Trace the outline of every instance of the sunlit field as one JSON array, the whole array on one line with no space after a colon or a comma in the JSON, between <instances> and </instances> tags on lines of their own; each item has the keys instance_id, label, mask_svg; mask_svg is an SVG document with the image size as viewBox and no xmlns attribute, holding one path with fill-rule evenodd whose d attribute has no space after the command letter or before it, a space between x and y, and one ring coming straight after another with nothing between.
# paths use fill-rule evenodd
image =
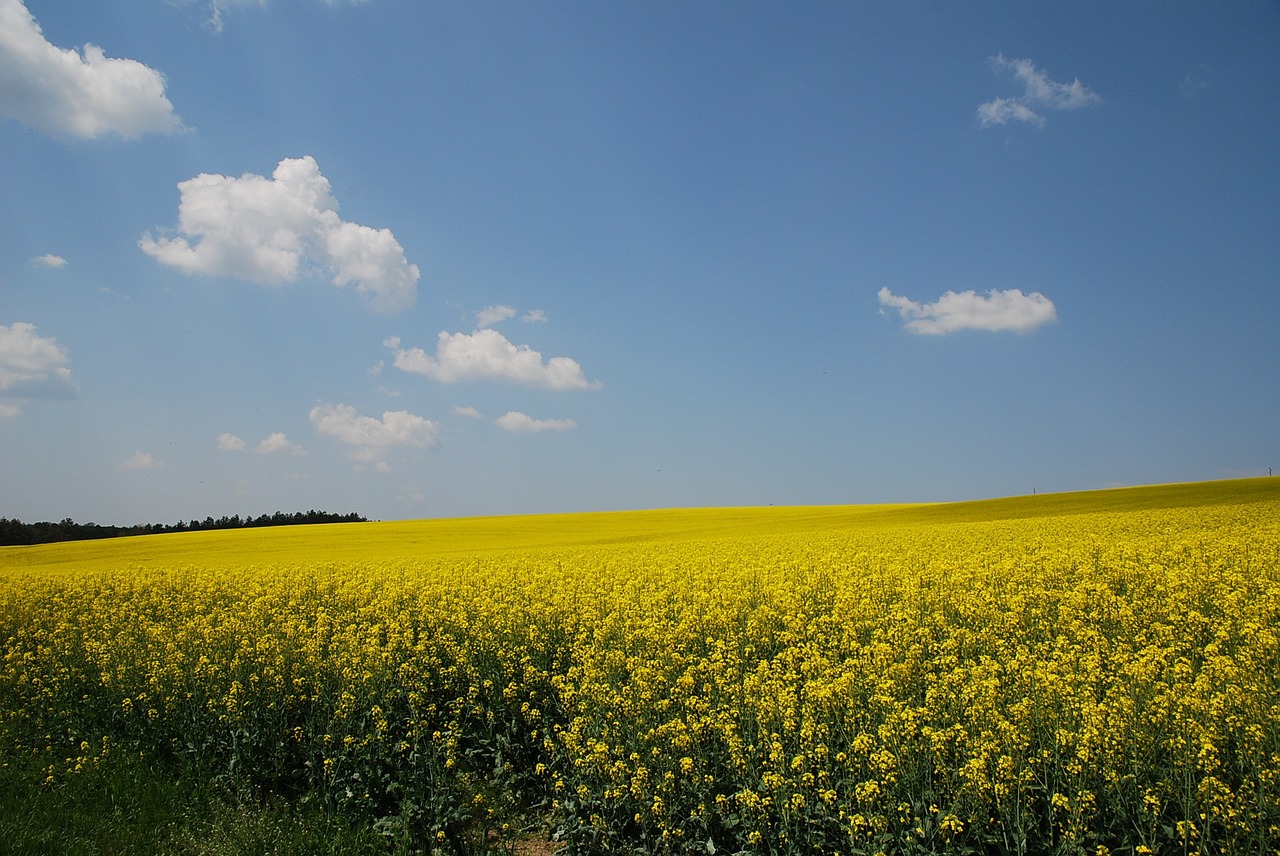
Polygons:
<instances>
[{"instance_id":1,"label":"sunlit field","mask_svg":"<svg viewBox=\"0 0 1280 856\"><path fill-rule=\"evenodd\" d=\"M34 777L37 792L56 793L120 758L136 759L160 777L197 774L230 795L321 805L370 829L388 851L461 853L523 849L529 836L562 843L567 853L1257 853L1280 853L1280 479L1257 479L939 505L685 510L340 525L172 534L0 550L0 746L6 767Z\"/></svg>"}]
</instances>

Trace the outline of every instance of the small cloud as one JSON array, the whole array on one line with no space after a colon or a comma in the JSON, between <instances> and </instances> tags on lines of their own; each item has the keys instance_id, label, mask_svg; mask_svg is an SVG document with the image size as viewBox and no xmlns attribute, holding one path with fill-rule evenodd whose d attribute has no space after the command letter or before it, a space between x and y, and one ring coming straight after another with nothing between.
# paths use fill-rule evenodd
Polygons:
<instances>
[{"instance_id":1,"label":"small cloud","mask_svg":"<svg viewBox=\"0 0 1280 856\"><path fill-rule=\"evenodd\" d=\"M482 379L504 380L522 385L560 390L597 388L601 384L587 380L579 363L568 357L553 357L544 364L541 353L525 345L514 345L500 333L491 329L480 329L471 334L439 332L436 356L432 358L421 348L401 349L398 337L391 337L383 343L394 352L394 366L406 372L417 374L445 383Z\"/></svg>"},{"instance_id":2,"label":"small cloud","mask_svg":"<svg viewBox=\"0 0 1280 856\"><path fill-rule=\"evenodd\" d=\"M475 408L470 406L456 406L452 409L454 414L474 419L480 420L484 418L483 414Z\"/></svg>"},{"instance_id":3,"label":"small cloud","mask_svg":"<svg viewBox=\"0 0 1280 856\"><path fill-rule=\"evenodd\" d=\"M527 312L522 316L521 320L526 323L546 323L549 319L543 310L535 309Z\"/></svg>"},{"instance_id":4,"label":"small cloud","mask_svg":"<svg viewBox=\"0 0 1280 856\"><path fill-rule=\"evenodd\" d=\"M35 325L24 322L16 322L9 326L0 325L0 393L22 397L64 397L74 394L75 389L68 366L70 359L68 352L54 338L37 335Z\"/></svg>"},{"instance_id":5,"label":"small cloud","mask_svg":"<svg viewBox=\"0 0 1280 856\"><path fill-rule=\"evenodd\" d=\"M507 431L514 433L534 433L551 430L556 431L565 431L577 427L576 421L570 419L552 420L545 420L535 419L523 413L515 411L510 411L495 420L495 424Z\"/></svg>"},{"instance_id":6,"label":"small cloud","mask_svg":"<svg viewBox=\"0 0 1280 856\"><path fill-rule=\"evenodd\" d=\"M396 495L395 499L400 502L417 503L422 503L426 501L426 494L419 488L406 486L401 489L400 493Z\"/></svg>"},{"instance_id":7,"label":"small cloud","mask_svg":"<svg viewBox=\"0 0 1280 856\"><path fill-rule=\"evenodd\" d=\"M1007 59L1000 54L990 59L997 71L1010 71L1023 86L1023 94L1010 98L1000 97L980 105L977 112L982 127L998 124L1002 125L1012 120L1043 126L1046 122L1036 109L1073 110L1101 102L1100 96L1083 86L1078 78L1068 85L1050 80L1045 71L1036 68L1030 59Z\"/></svg>"},{"instance_id":8,"label":"small cloud","mask_svg":"<svg viewBox=\"0 0 1280 856\"><path fill-rule=\"evenodd\" d=\"M67 266L67 260L59 255L51 254L44 254L30 259L33 266L57 269Z\"/></svg>"},{"instance_id":9,"label":"small cloud","mask_svg":"<svg viewBox=\"0 0 1280 856\"><path fill-rule=\"evenodd\" d=\"M216 446L218 450L235 452L244 451L246 447L245 441L236 435L228 433L221 433L216 440Z\"/></svg>"},{"instance_id":10,"label":"small cloud","mask_svg":"<svg viewBox=\"0 0 1280 856\"><path fill-rule=\"evenodd\" d=\"M895 295L886 287L877 292L880 304L898 310L908 330L916 334L938 335L969 329L992 331L1012 331L1025 333L1056 320L1056 308L1048 298L1037 292L1025 295L1019 288L1001 291L991 290L985 297L972 290L961 292L946 291L935 303L922 304L905 297Z\"/></svg>"},{"instance_id":11,"label":"small cloud","mask_svg":"<svg viewBox=\"0 0 1280 856\"><path fill-rule=\"evenodd\" d=\"M267 6L269 0L187 0L187 3L202 6L207 6L208 10L207 26L215 33L220 33L223 28L223 16L227 10L237 7L248 7L252 6L263 7ZM342 5L343 0L323 0L325 5L331 7ZM347 0L352 5L357 5L367 0Z\"/></svg>"},{"instance_id":12,"label":"small cloud","mask_svg":"<svg viewBox=\"0 0 1280 856\"><path fill-rule=\"evenodd\" d=\"M381 461L391 450L402 447L425 448L435 445L439 428L438 423L404 411L388 411L383 413L381 420L359 414L355 407L340 403L336 405L320 405L311 409L309 419L319 434L331 437L351 447L350 456L356 461L370 463Z\"/></svg>"},{"instance_id":13,"label":"small cloud","mask_svg":"<svg viewBox=\"0 0 1280 856\"><path fill-rule=\"evenodd\" d=\"M143 235L137 246L159 262L190 274L226 276L270 287L294 282L304 275L325 277L337 286L355 285L356 290L370 295L372 308L388 313L409 308L415 302L419 268L407 261L403 249L389 229L377 229L341 219L328 181L312 156L281 160L270 178L250 173L237 177L203 174L179 183L178 237Z\"/></svg>"},{"instance_id":14,"label":"small cloud","mask_svg":"<svg viewBox=\"0 0 1280 856\"><path fill-rule=\"evenodd\" d=\"M164 461L158 459L147 453L139 451L127 459L119 463L119 468L127 470L157 470L163 468L165 465Z\"/></svg>"},{"instance_id":15,"label":"small cloud","mask_svg":"<svg viewBox=\"0 0 1280 856\"><path fill-rule=\"evenodd\" d=\"M1203 71L1203 65L1197 73L1186 74L1179 86L1179 92L1185 98L1194 98L1206 90L1209 85L1207 81L1199 71Z\"/></svg>"},{"instance_id":16,"label":"small cloud","mask_svg":"<svg viewBox=\"0 0 1280 856\"><path fill-rule=\"evenodd\" d=\"M22 415L22 410L19 406L5 403L0 403L0 419L9 419L16 418Z\"/></svg>"},{"instance_id":17,"label":"small cloud","mask_svg":"<svg viewBox=\"0 0 1280 856\"><path fill-rule=\"evenodd\" d=\"M60 48L47 41L39 24L21 0L0 0L0 117L7 117L52 136L88 139L111 133L130 140L146 133L169 133L183 127L165 93L165 80L163 74L133 59L108 58L101 47L87 43L82 50Z\"/></svg>"},{"instance_id":18,"label":"small cloud","mask_svg":"<svg viewBox=\"0 0 1280 856\"><path fill-rule=\"evenodd\" d=\"M1045 125L1045 120L1033 110L1024 103L1016 99L997 98L990 102L980 105L978 112L981 125L986 127L992 124L1004 124L1010 120L1017 120L1040 126Z\"/></svg>"},{"instance_id":19,"label":"small cloud","mask_svg":"<svg viewBox=\"0 0 1280 856\"><path fill-rule=\"evenodd\" d=\"M510 306L502 305L485 307L477 315L476 329L485 329L510 318L516 314L516 310Z\"/></svg>"},{"instance_id":20,"label":"small cloud","mask_svg":"<svg viewBox=\"0 0 1280 856\"><path fill-rule=\"evenodd\" d=\"M285 453L296 456L306 455L305 449L290 442L285 434L281 432L273 432L256 447L256 453L264 455L278 453Z\"/></svg>"}]
</instances>

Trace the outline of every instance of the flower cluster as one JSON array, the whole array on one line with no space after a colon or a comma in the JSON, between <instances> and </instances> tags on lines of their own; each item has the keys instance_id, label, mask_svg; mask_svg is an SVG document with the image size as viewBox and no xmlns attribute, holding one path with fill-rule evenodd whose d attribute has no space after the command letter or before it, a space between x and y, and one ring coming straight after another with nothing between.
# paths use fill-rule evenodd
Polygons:
<instances>
[{"instance_id":1,"label":"flower cluster","mask_svg":"<svg viewBox=\"0 0 1280 856\"><path fill-rule=\"evenodd\" d=\"M892 516L804 535L787 532L493 552L420 549L417 557L360 561L181 564L74 573L4 571L0 588L0 731L6 751L46 751L50 786L117 750L191 762L247 792L313 792L440 852L466 853L514 838L522 821L533 816L577 853L1172 852L1275 852L1280 838L1280 503L1270 502L992 520L895 523Z\"/></svg>"}]
</instances>

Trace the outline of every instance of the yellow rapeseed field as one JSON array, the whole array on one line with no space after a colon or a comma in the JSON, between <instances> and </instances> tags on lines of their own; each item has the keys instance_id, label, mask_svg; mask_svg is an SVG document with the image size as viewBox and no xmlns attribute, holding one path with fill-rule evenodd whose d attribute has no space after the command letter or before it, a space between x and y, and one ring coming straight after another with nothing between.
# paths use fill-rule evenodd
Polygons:
<instances>
[{"instance_id":1,"label":"yellow rapeseed field","mask_svg":"<svg viewBox=\"0 0 1280 856\"><path fill-rule=\"evenodd\" d=\"M0 550L0 752L44 754L49 788L117 751L187 765L248 791L319 795L395 834L412 835L427 852L468 853L514 841L523 823L535 822L575 853L1279 853L1280 842L1280 480L1258 479L944 505L682 510L186 533Z\"/></svg>"}]
</instances>

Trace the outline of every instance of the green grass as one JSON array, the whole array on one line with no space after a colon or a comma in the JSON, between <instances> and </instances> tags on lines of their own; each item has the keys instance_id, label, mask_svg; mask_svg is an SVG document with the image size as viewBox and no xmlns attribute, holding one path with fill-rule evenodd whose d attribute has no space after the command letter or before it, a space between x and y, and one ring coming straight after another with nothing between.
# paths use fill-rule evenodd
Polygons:
<instances>
[{"instance_id":1,"label":"green grass","mask_svg":"<svg viewBox=\"0 0 1280 856\"><path fill-rule=\"evenodd\" d=\"M325 808L322 804L248 799L225 793L201 777L155 766L125 755L111 755L102 763L53 786L42 785L44 759L30 755L10 758L0 769L0 853L16 856L96 856L100 854L173 854L177 856L229 856L329 854L333 856L400 853L394 842Z\"/></svg>"}]
</instances>

